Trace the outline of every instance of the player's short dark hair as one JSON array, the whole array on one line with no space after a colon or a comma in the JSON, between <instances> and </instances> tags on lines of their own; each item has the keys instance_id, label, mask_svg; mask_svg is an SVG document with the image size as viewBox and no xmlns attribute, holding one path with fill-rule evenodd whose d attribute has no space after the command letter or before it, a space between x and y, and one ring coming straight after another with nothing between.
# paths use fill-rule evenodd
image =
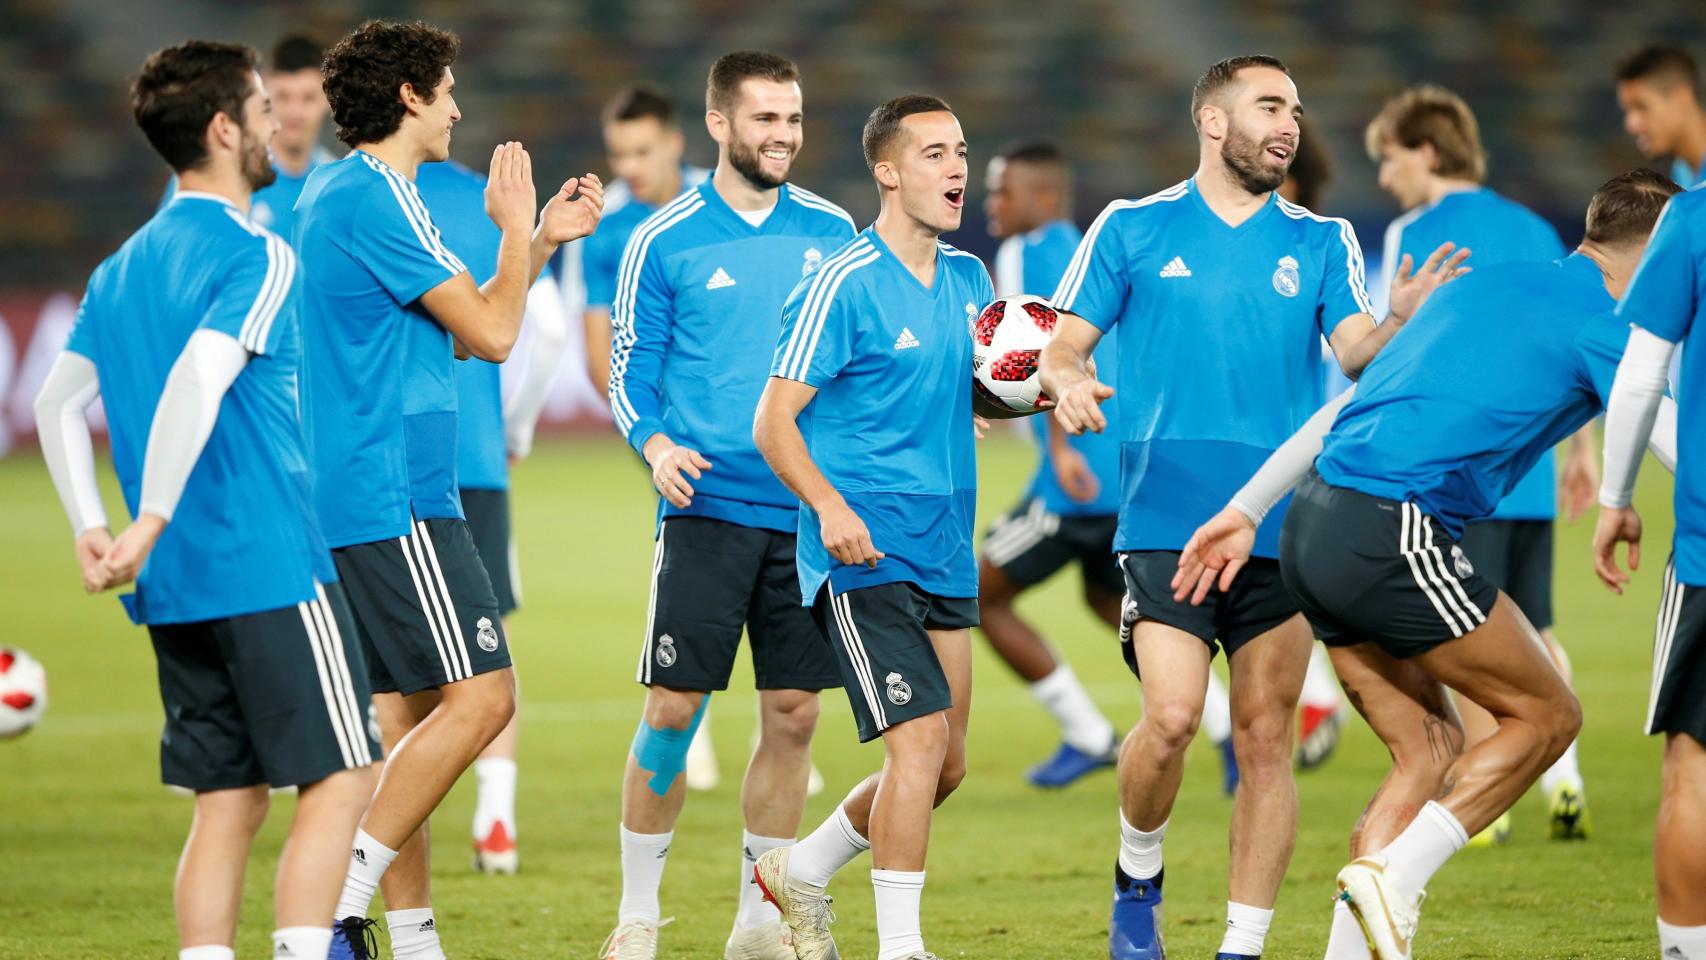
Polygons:
<instances>
[{"instance_id":1,"label":"player's short dark hair","mask_svg":"<svg viewBox=\"0 0 1706 960\"><path fill-rule=\"evenodd\" d=\"M221 112L241 126L245 101L256 90L251 76L258 69L259 53L250 46L194 39L156 51L148 57L130 85L133 117L149 142L175 172L199 168L208 158L206 135L208 124Z\"/></svg>"},{"instance_id":2,"label":"player's short dark hair","mask_svg":"<svg viewBox=\"0 0 1706 960\"><path fill-rule=\"evenodd\" d=\"M1475 116L1465 101L1450 90L1431 84L1409 88L1387 102L1365 129L1365 149L1372 160L1379 163L1384 145L1391 143L1406 149L1415 149L1425 144L1432 145L1438 164L1433 172L1442 177L1482 182L1486 175L1486 157Z\"/></svg>"},{"instance_id":3,"label":"player's short dark hair","mask_svg":"<svg viewBox=\"0 0 1706 960\"><path fill-rule=\"evenodd\" d=\"M406 111L398 90L406 82L424 102L433 102L436 87L459 52L459 38L454 34L421 21L406 23L370 19L335 44L324 57L324 90L329 101L339 140L349 146L380 141L398 131Z\"/></svg>"},{"instance_id":4,"label":"player's short dark hair","mask_svg":"<svg viewBox=\"0 0 1706 960\"><path fill-rule=\"evenodd\" d=\"M1043 166L1065 167L1067 162L1064 154L1057 145L1050 141L1038 139L1012 141L1005 144L995 152L994 157L1013 163L1027 163Z\"/></svg>"},{"instance_id":5,"label":"player's short dark hair","mask_svg":"<svg viewBox=\"0 0 1706 960\"><path fill-rule=\"evenodd\" d=\"M1262 67L1276 69L1289 75L1289 70L1280 60L1273 56L1257 54L1238 56L1224 59L1210 66L1197 81L1193 89L1191 104L1192 123L1200 129L1200 112L1202 107L1234 81L1238 72L1245 68Z\"/></svg>"},{"instance_id":6,"label":"player's short dark hair","mask_svg":"<svg viewBox=\"0 0 1706 960\"><path fill-rule=\"evenodd\" d=\"M719 57L710 68L706 91L706 109L729 115L739 97L741 84L748 79L758 79L784 83L801 81L799 69L793 61L776 54L751 50L733 52Z\"/></svg>"},{"instance_id":7,"label":"player's short dark hair","mask_svg":"<svg viewBox=\"0 0 1706 960\"><path fill-rule=\"evenodd\" d=\"M1643 80L1658 81L1667 85L1683 83L1698 97L1701 91L1700 72L1695 60L1687 51L1677 46L1665 44L1652 44L1634 51L1617 62L1613 76L1619 82Z\"/></svg>"},{"instance_id":8,"label":"player's short dark hair","mask_svg":"<svg viewBox=\"0 0 1706 960\"><path fill-rule=\"evenodd\" d=\"M312 38L296 33L282 38L273 46L268 62L270 71L281 73L292 73L309 69L320 70L324 56L324 46Z\"/></svg>"},{"instance_id":9,"label":"player's short dark hair","mask_svg":"<svg viewBox=\"0 0 1706 960\"><path fill-rule=\"evenodd\" d=\"M619 92L606 103L601 112L601 122L607 124L651 118L655 119L661 126L670 127L676 126L676 111L672 101L660 93L645 87L631 87Z\"/></svg>"},{"instance_id":10,"label":"player's short dark hair","mask_svg":"<svg viewBox=\"0 0 1706 960\"><path fill-rule=\"evenodd\" d=\"M1296 186L1296 204L1312 210L1318 209L1324 196L1326 185L1332 180L1332 160L1315 126L1305 118L1300 121L1300 135L1288 174Z\"/></svg>"},{"instance_id":11,"label":"player's short dark hair","mask_svg":"<svg viewBox=\"0 0 1706 960\"><path fill-rule=\"evenodd\" d=\"M1673 195L1682 192L1681 188L1668 177L1644 167L1634 169L1608 180L1595 193L1587 210L1585 239L1606 246L1621 245L1645 240L1655 225L1665 205Z\"/></svg>"},{"instance_id":12,"label":"player's short dark hair","mask_svg":"<svg viewBox=\"0 0 1706 960\"><path fill-rule=\"evenodd\" d=\"M953 112L948 103L935 96L919 94L908 94L894 98L876 107L869 116L863 128L862 143L864 158L868 167L873 170L887 148L899 135L902 129L902 121L908 116L932 112Z\"/></svg>"}]
</instances>

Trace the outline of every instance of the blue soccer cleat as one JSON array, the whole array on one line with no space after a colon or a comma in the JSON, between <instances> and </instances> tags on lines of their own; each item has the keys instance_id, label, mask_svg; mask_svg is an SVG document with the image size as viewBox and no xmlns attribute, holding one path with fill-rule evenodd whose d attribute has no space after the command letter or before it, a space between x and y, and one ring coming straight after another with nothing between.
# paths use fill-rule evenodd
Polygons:
<instances>
[{"instance_id":1,"label":"blue soccer cleat","mask_svg":"<svg viewBox=\"0 0 1706 960\"><path fill-rule=\"evenodd\" d=\"M327 960L377 960L379 953L375 929L379 923L371 918L351 916L340 919L333 926L333 935Z\"/></svg>"},{"instance_id":2,"label":"blue soccer cleat","mask_svg":"<svg viewBox=\"0 0 1706 960\"><path fill-rule=\"evenodd\" d=\"M1088 754L1064 742L1050 758L1032 768L1026 775L1028 782L1035 786L1045 788L1057 788L1064 787L1099 769L1115 766L1117 762L1119 741L1117 736L1109 749L1101 754Z\"/></svg>"},{"instance_id":3,"label":"blue soccer cleat","mask_svg":"<svg viewBox=\"0 0 1706 960\"><path fill-rule=\"evenodd\" d=\"M1226 952L1218 952L1215 956L1215 960L1261 960L1261 954L1256 955L1238 954Z\"/></svg>"},{"instance_id":4,"label":"blue soccer cleat","mask_svg":"<svg viewBox=\"0 0 1706 960\"><path fill-rule=\"evenodd\" d=\"M1221 754L1223 778L1223 795L1230 797L1235 794L1240 780L1240 775L1232 738L1228 736L1225 740L1215 743Z\"/></svg>"},{"instance_id":5,"label":"blue soccer cleat","mask_svg":"<svg viewBox=\"0 0 1706 960\"><path fill-rule=\"evenodd\" d=\"M1109 926L1109 960L1164 960L1165 954L1160 929L1161 886L1165 871L1150 879L1135 879L1127 875L1116 863L1115 888Z\"/></svg>"}]
</instances>

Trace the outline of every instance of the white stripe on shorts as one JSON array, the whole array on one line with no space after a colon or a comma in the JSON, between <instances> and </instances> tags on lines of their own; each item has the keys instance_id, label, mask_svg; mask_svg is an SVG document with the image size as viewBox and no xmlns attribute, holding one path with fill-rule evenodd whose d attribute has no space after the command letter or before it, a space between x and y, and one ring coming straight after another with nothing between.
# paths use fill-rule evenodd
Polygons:
<instances>
[{"instance_id":1,"label":"white stripe on shorts","mask_svg":"<svg viewBox=\"0 0 1706 960\"><path fill-rule=\"evenodd\" d=\"M651 681L653 654L653 639L660 573L664 560L667 519L660 523L654 555L646 624L637 676L638 682L648 685Z\"/></svg>"},{"instance_id":2,"label":"white stripe on shorts","mask_svg":"<svg viewBox=\"0 0 1706 960\"><path fill-rule=\"evenodd\" d=\"M328 654L311 602L304 601L297 604L314 661L319 682L328 717L346 769L357 766L357 759L350 741L349 732L338 697L333 690Z\"/></svg>"},{"instance_id":3,"label":"white stripe on shorts","mask_svg":"<svg viewBox=\"0 0 1706 960\"><path fill-rule=\"evenodd\" d=\"M444 578L436 553L436 549L425 521L415 521L419 542L423 544L433 579L440 592L444 609L451 629L447 637L451 648L453 661L458 661L464 679L473 676L470 655L453 602L453 597Z\"/></svg>"},{"instance_id":4,"label":"white stripe on shorts","mask_svg":"<svg viewBox=\"0 0 1706 960\"><path fill-rule=\"evenodd\" d=\"M1461 637L1466 630L1459 619L1463 614L1445 593L1431 565L1431 556L1421 549L1421 527L1427 520L1414 505L1408 502L1401 502L1400 553L1407 561L1416 582L1452 633L1453 637Z\"/></svg>"},{"instance_id":5,"label":"white stripe on shorts","mask_svg":"<svg viewBox=\"0 0 1706 960\"><path fill-rule=\"evenodd\" d=\"M366 707L358 701L349 668L344 641L323 586L316 583L317 607L320 614L323 635L327 642L333 668L333 684L345 709L352 735L353 752L357 754L361 764L365 765L373 763L372 750L366 732Z\"/></svg>"},{"instance_id":6,"label":"white stripe on shorts","mask_svg":"<svg viewBox=\"0 0 1706 960\"><path fill-rule=\"evenodd\" d=\"M453 660L444 638L448 631L443 628L441 616L429 597L426 578L422 570L423 563L416 556L415 536L412 532L398 539L428 627L438 651L447 682L452 682L462 678L456 675L457 662Z\"/></svg>"},{"instance_id":7,"label":"white stripe on shorts","mask_svg":"<svg viewBox=\"0 0 1706 960\"><path fill-rule=\"evenodd\" d=\"M839 627L843 642L878 730L884 730L889 726L880 696L875 685L871 664L852 614L849 595L845 594L837 596L831 590L831 606Z\"/></svg>"},{"instance_id":8,"label":"white stripe on shorts","mask_svg":"<svg viewBox=\"0 0 1706 960\"><path fill-rule=\"evenodd\" d=\"M1649 703L1644 730L1649 735L1653 733L1657 709L1680 616L1685 586L1675 578L1674 557L1667 561L1664 579L1664 590L1656 621L1652 674Z\"/></svg>"}]
</instances>

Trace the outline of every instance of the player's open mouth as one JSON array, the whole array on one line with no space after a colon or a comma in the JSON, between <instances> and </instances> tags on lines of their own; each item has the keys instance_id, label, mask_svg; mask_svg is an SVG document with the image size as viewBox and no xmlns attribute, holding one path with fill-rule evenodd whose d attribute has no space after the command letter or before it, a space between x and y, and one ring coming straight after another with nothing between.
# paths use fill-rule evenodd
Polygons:
<instances>
[{"instance_id":1,"label":"player's open mouth","mask_svg":"<svg viewBox=\"0 0 1706 960\"><path fill-rule=\"evenodd\" d=\"M781 147L769 147L761 151L761 155L765 158L772 161L781 163L786 162L791 158L792 152L791 148Z\"/></svg>"},{"instance_id":2,"label":"player's open mouth","mask_svg":"<svg viewBox=\"0 0 1706 960\"><path fill-rule=\"evenodd\" d=\"M959 209L963 207L964 197L964 188L957 188L946 191L944 196L949 205L955 209Z\"/></svg>"},{"instance_id":3,"label":"player's open mouth","mask_svg":"<svg viewBox=\"0 0 1706 960\"><path fill-rule=\"evenodd\" d=\"M1293 149L1290 145L1281 143L1271 145L1266 148L1267 153L1281 162L1288 162L1291 158L1293 154Z\"/></svg>"}]
</instances>

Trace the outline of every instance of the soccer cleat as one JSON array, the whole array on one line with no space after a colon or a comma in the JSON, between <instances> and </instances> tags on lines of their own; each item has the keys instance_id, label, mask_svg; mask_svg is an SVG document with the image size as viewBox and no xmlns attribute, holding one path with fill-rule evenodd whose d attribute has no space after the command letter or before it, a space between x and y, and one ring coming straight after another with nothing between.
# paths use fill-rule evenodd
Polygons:
<instances>
[{"instance_id":1,"label":"soccer cleat","mask_svg":"<svg viewBox=\"0 0 1706 960\"><path fill-rule=\"evenodd\" d=\"M1296 757L1296 766L1302 770L1311 770L1326 762L1338 745L1344 722L1343 709L1337 706L1326 708L1310 705L1300 707L1299 742Z\"/></svg>"},{"instance_id":2,"label":"soccer cleat","mask_svg":"<svg viewBox=\"0 0 1706 960\"><path fill-rule=\"evenodd\" d=\"M658 934L661 927L673 921L673 917L658 922L636 919L621 922L612 932L601 947L598 956L599 960L655 960L658 955Z\"/></svg>"},{"instance_id":3,"label":"soccer cleat","mask_svg":"<svg viewBox=\"0 0 1706 960\"><path fill-rule=\"evenodd\" d=\"M1240 779L1240 775L1232 738L1228 737L1224 740L1217 742L1216 746L1221 754L1223 779L1223 795L1230 797L1235 795Z\"/></svg>"},{"instance_id":4,"label":"soccer cleat","mask_svg":"<svg viewBox=\"0 0 1706 960\"><path fill-rule=\"evenodd\" d=\"M709 730L708 717L696 731L690 742L686 758L685 777L687 788L697 791L708 791L716 788L720 781L720 772Z\"/></svg>"},{"instance_id":5,"label":"soccer cleat","mask_svg":"<svg viewBox=\"0 0 1706 960\"><path fill-rule=\"evenodd\" d=\"M1591 829L1585 799L1579 786L1563 782L1554 788L1549 799L1550 817L1550 836L1556 840L1585 840L1589 838Z\"/></svg>"},{"instance_id":6,"label":"soccer cleat","mask_svg":"<svg viewBox=\"0 0 1706 960\"><path fill-rule=\"evenodd\" d=\"M1467 847L1486 848L1507 843L1512 833L1512 819L1508 811L1494 820L1489 826L1468 840Z\"/></svg>"},{"instance_id":7,"label":"soccer cleat","mask_svg":"<svg viewBox=\"0 0 1706 960\"><path fill-rule=\"evenodd\" d=\"M936 954L927 951L923 952L917 952L906 956L903 960L942 960Z\"/></svg>"},{"instance_id":8,"label":"soccer cleat","mask_svg":"<svg viewBox=\"0 0 1706 960\"><path fill-rule=\"evenodd\" d=\"M1165 951L1161 935L1160 912L1164 871L1150 879L1135 879L1127 875L1116 862L1115 887L1109 925L1109 960L1165 960Z\"/></svg>"},{"instance_id":9,"label":"soccer cleat","mask_svg":"<svg viewBox=\"0 0 1706 960\"><path fill-rule=\"evenodd\" d=\"M767 852L756 861L754 877L766 901L776 906L781 914L782 922L791 936L794 955L800 960L839 960L839 953L828 927L836 919L831 909L832 898L810 892L790 882L787 877L790 848L782 847Z\"/></svg>"},{"instance_id":10,"label":"soccer cleat","mask_svg":"<svg viewBox=\"0 0 1706 960\"><path fill-rule=\"evenodd\" d=\"M1100 754L1086 753L1063 741L1050 758L1033 767L1026 775L1027 781L1034 786L1045 788L1057 788L1064 787L1097 770L1114 766L1117 762L1119 741L1117 736L1108 749Z\"/></svg>"},{"instance_id":11,"label":"soccer cleat","mask_svg":"<svg viewBox=\"0 0 1706 960\"><path fill-rule=\"evenodd\" d=\"M1414 935L1418 925L1420 907L1426 892L1407 899L1394 890L1385 875L1386 861L1382 855L1375 854L1359 858L1341 870L1337 878L1340 899L1346 902L1361 927L1374 960L1409 960Z\"/></svg>"},{"instance_id":12,"label":"soccer cleat","mask_svg":"<svg viewBox=\"0 0 1706 960\"><path fill-rule=\"evenodd\" d=\"M376 932L378 921L365 917L349 916L336 921L332 928L333 934L328 954L328 960L377 960L379 953Z\"/></svg>"},{"instance_id":13,"label":"soccer cleat","mask_svg":"<svg viewBox=\"0 0 1706 960\"><path fill-rule=\"evenodd\" d=\"M474 839L473 870L490 875L512 875L517 872L519 864L518 850L503 821L496 821L484 839Z\"/></svg>"},{"instance_id":14,"label":"soccer cleat","mask_svg":"<svg viewBox=\"0 0 1706 960\"><path fill-rule=\"evenodd\" d=\"M724 960L797 960L792 944L792 938L786 926L779 921L754 927L735 927L725 945Z\"/></svg>"},{"instance_id":15,"label":"soccer cleat","mask_svg":"<svg viewBox=\"0 0 1706 960\"><path fill-rule=\"evenodd\" d=\"M1218 952L1215 956L1215 960L1261 960L1261 954L1256 955L1238 954L1224 952Z\"/></svg>"}]
</instances>

